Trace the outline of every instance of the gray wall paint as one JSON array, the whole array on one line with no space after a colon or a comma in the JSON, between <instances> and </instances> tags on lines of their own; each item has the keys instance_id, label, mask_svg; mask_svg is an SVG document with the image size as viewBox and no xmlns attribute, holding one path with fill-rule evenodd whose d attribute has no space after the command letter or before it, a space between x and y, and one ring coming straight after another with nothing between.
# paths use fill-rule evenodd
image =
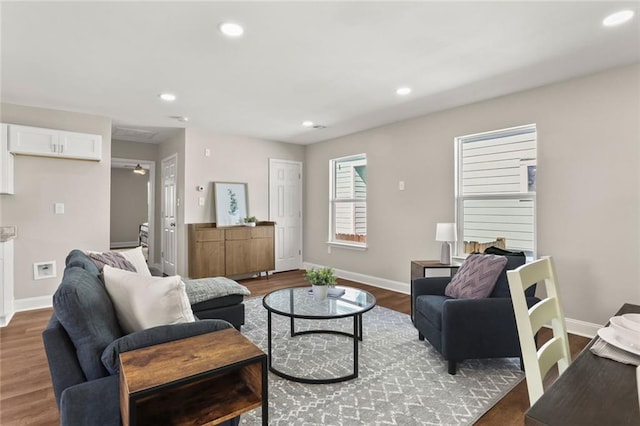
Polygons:
<instances>
[{"instance_id":1,"label":"gray wall paint","mask_svg":"<svg viewBox=\"0 0 640 426\"><path fill-rule=\"evenodd\" d=\"M269 158L287 160L302 161L304 157L304 146L238 136L223 135L199 129L186 129L186 147L185 152L187 167L184 178L184 217L181 239L183 248L182 259L187 260L187 228L184 224L195 223L215 222L213 194L213 181L235 182L244 182L248 184L249 212L260 220L268 220L269 210ZM188 271L186 261L180 261L180 273L186 276ZM198 197L205 197L205 206L199 206ZM195 189L200 184L206 189L200 193ZM210 149L211 156L205 156L205 149Z\"/></svg>"},{"instance_id":2,"label":"gray wall paint","mask_svg":"<svg viewBox=\"0 0 640 426\"><path fill-rule=\"evenodd\" d=\"M131 169L114 169L111 170L111 209L110 240L111 244L126 243L135 242L137 246L138 239L139 225L148 220L147 190L148 174L143 176L133 173Z\"/></svg>"},{"instance_id":3,"label":"gray wall paint","mask_svg":"<svg viewBox=\"0 0 640 426\"><path fill-rule=\"evenodd\" d=\"M155 190L154 199L154 206L155 218L154 229L149 231L153 235L151 239L154 246L152 254L154 258L149 260L149 264L156 265L160 264L160 236L159 232L160 214L160 188L159 190L160 162L160 144L130 142L130 141L112 140L112 158L132 159L150 161L155 163L155 179L154 186Z\"/></svg>"},{"instance_id":4,"label":"gray wall paint","mask_svg":"<svg viewBox=\"0 0 640 426\"><path fill-rule=\"evenodd\" d=\"M602 325L624 302L640 303L640 66L633 65L405 121L306 147L304 261L404 283L409 284L410 259L439 259L439 243L435 241L435 223L454 221L454 137L533 123L538 125L538 253L555 257L566 316ZM368 198L368 251L334 248L327 254L329 174L329 159L363 152L367 154ZM405 181L406 190L398 191L399 180Z\"/></svg>"},{"instance_id":5,"label":"gray wall paint","mask_svg":"<svg viewBox=\"0 0 640 426\"><path fill-rule=\"evenodd\" d=\"M105 117L39 108L1 104L0 121L9 123L102 135L102 158L101 162L26 156L15 156L15 195L1 195L2 224L18 226L18 237L15 241L14 284L16 299L23 299L50 296L61 282L65 258L71 249L109 250L109 210L111 139L111 120ZM57 264L57 278L33 280L33 263L55 260ZM65 215L54 215L54 205L57 201L65 204Z\"/></svg>"},{"instance_id":6,"label":"gray wall paint","mask_svg":"<svg viewBox=\"0 0 640 426\"><path fill-rule=\"evenodd\" d=\"M132 142L130 141L112 140L112 146L111 157L116 158L133 159L151 161L156 161L158 156L159 146L158 144Z\"/></svg>"},{"instance_id":7,"label":"gray wall paint","mask_svg":"<svg viewBox=\"0 0 640 426\"><path fill-rule=\"evenodd\" d=\"M285 160L300 161L304 160L304 146L237 136L226 136L197 129L188 129L186 151L188 167L185 178L185 223L215 222L213 182L217 181L228 182L243 182L248 184L249 214L255 216L260 220L268 220L269 210L269 158ZM205 206L199 206L198 197L205 197ZM198 185L203 185L205 189L202 193L196 190ZM204 154L206 149L210 149L211 154L208 158Z\"/></svg>"}]
</instances>

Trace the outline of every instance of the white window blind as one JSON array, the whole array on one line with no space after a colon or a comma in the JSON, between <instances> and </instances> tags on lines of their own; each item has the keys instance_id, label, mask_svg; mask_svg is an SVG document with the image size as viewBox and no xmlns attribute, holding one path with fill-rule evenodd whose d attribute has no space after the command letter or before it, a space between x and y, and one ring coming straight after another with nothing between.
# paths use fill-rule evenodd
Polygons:
<instances>
[{"instance_id":1,"label":"white window blind","mask_svg":"<svg viewBox=\"0 0 640 426\"><path fill-rule=\"evenodd\" d=\"M499 246L503 244L507 249L527 252L532 257L535 251L535 206L536 144L537 134L535 125L457 138L458 175L457 186L457 218L459 237L457 249L458 254L479 249L494 242Z\"/></svg>"}]
</instances>

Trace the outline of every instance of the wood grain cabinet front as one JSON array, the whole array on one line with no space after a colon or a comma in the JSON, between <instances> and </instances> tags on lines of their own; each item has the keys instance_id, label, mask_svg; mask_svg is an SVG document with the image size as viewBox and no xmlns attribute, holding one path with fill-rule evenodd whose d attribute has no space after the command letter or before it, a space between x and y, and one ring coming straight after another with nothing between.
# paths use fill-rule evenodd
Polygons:
<instances>
[{"instance_id":1,"label":"wood grain cabinet front","mask_svg":"<svg viewBox=\"0 0 640 426\"><path fill-rule=\"evenodd\" d=\"M194 278L199 278L217 276L234 276L254 273L265 272L275 269L274 222L261 222L255 227L240 227L216 228L214 223L196 224L189 224L189 277Z\"/></svg>"}]
</instances>

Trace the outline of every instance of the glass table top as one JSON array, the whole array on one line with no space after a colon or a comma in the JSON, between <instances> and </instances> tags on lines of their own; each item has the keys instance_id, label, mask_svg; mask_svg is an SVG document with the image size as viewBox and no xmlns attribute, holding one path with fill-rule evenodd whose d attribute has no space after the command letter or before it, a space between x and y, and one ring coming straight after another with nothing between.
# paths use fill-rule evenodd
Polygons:
<instances>
[{"instance_id":1,"label":"glass table top","mask_svg":"<svg viewBox=\"0 0 640 426\"><path fill-rule=\"evenodd\" d=\"M346 292L338 297L328 297L322 301L316 300L310 286L305 287L299 287L287 288L274 291L265 296L263 300L263 306L270 311L286 316L311 319L318 318L338 318L361 314L373 308L376 303L375 297L370 293L364 290L343 286L336 286L335 289L342 289Z\"/></svg>"}]
</instances>

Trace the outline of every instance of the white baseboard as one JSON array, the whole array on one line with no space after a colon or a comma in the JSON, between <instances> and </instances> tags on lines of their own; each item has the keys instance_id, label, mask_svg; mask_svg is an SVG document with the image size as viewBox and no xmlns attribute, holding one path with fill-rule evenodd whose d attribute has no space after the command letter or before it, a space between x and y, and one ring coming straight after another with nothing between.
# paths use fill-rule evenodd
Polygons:
<instances>
[{"instance_id":1,"label":"white baseboard","mask_svg":"<svg viewBox=\"0 0 640 426\"><path fill-rule=\"evenodd\" d=\"M358 273L337 269L334 268L335 275L340 278L346 279L357 282L370 285L377 287L394 291L405 294L410 294L410 287L408 283L404 283ZM303 269L318 268L323 268L326 266L313 264L308 262L303 262Z\"/></svg>"},{"instance_id":2,"label":"white baseboard","mask_svg":"<svg viewBox=\"0 0 640 426\"><path fill-rule=\"evenodd\" d=\"M27 311L32 310L52 307L52 296L41 296L39 297L28 298L22 299L16 299L14 302L14 306L15 312Z\"/></svg>"},{"instance_id":3,"label":"white baseboard","mask_svg":"<svg viewBox=\"0 0 640 426\"><path fill-rule=\"evenodd\" d=\"M138 240L134 240L136 241L115 242L110 242L110 247L111 249L116 248L114 249L123 248L130 248L137 247L140 245Z\"/></svg>"},{"instance_id":4,"label":"white baseboard","mask_svg":"<svg viewBox=\"0 0 640 426\"><path fill-rule=\"evenodd\" d=\"M598 329L603 327L605 325L601 325L587 322L580 320L568 318L565 318L567 329L569 333L586 337L591 338L596 337Z\"/></svg>"},{"instance_id":5,"label":"white baseboard","mask_svg":"<svg viewBox=\"0 0 640 426\"><path fill-rule=\"evenodd\" d=\"M394 291L405 294L410 294L410 284L385 279L353 272L338 269L334 269L335 273L337 277L378 287ZM597 334L597 330L603 327L603 325L596 324L569 318L565 318L567 329L569 333L586 337L592 338ZM312 268L322 268L326 266L303 262L303 268L307 269Z\"/></svg>"},{"instance_id":6,"label":"white baseboard","mask_svg":"<svg viewBox=\"0 0 640 426\"><path fill-rule=\"evenodd\" d=\"M0 316L0 328L3 327L7 326L11 320L14 314L14 312L10 312L12 313L7 313L6 315Z\"/></svg>"}]
</instances>

